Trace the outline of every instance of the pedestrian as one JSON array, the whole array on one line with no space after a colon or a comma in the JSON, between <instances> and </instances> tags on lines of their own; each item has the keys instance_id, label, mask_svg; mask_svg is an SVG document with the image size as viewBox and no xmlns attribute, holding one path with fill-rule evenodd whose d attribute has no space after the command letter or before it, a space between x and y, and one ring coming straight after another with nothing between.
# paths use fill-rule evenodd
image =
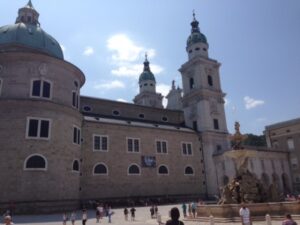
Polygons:
<instances>
[{"instance_id":1,"label":"pedestrian","mask_svg":"<svg viewBox=\"0 0 300 225\"><path fill-rule=\"evenodd\" d=\"M152 220L154 217L154 212L155 214L154 206L153 204L150 208L150 213Z\"/></svg>"},{"instance_id":2,"label":"pedestrian","mask_svg":"<svg viewBox=\"0 0 300 225\"><path fill-rule=\"evenodd\" d=\"M66 225L67 223L68 217L66 212L64 212L63 215L63 225Z\"/></svg>"},{"instance_id":3,"label":"pedestrian","mask_svg":"<svg viewBox=\"0 0 300 225\"><path fill-rule=\"evenodd\" d=\"M183 214L185 218L187 215L187 207L185 203L183 203L182 206Z\"/></svg>"},{"instance_id":4,"label":"pedestrian","mask_svg":"<svg viewBox=\"0 0 300 225\"><path fill-rule=\"evenodd\" d=\"M11 216L8 215L4 217L4 224L7 225L13 225L12 219Z\"/></svg>"},{"instance_id":5,"label":"pedestrian","mask_svg":"<svg viewBox=\"0 0 300 225\"><path fill-rule=\"evenodd\" d=\"M133 206L130 210L131 214L131 221L134 221L135 219L135 212L136 210Z\"/></svg>"},{"instance_id":6,"label":"pedestrian","mask_svg":"<svg viewBox=\"0 0 300 225\"><path fill-rule=\"evenodd\" d=\"M246 207L245 203L242 203L242 207L240 208L239 212L241 219L242 225L251 225L251 221L250 210Z\"/></svg>"},{"instance_id":7,"label":"pedestrian","mask_svg":"<svg viewBox=\"0 0 300 225\"><path fill-rule=\"evenodd\" d=\"M188 203L188 209L189 217L193 216L192 215L192 210L191 203Z\"/></svg>"},{"instance_id":8,"label":"pedestrian","mask_svg":"<svg viewBox=\"0 0 300 225\"><path fill-rule=\"evenodd\" d=\"M74 211L72 211L70 218L72 225L75 225L76 217L76 212Z\"/></svg>"},{"instance_id":9,"label":"pedestrian","mask_svg":"<svg viewBox=\"0 0 300 225\"><path fill-rule=\"evenodd\" d=\"M111 210L111 206L109 206L108 209L108 214L107 212L108 218L108 223L111 223L111 216L115 213Z\"/></svg>"},{"instance_id":10,"label":"pedestrian","mask_svg":"<svg viewBox=\"0 0 300 225\"><path fill-rule=\"evenodd\" d=\"M184 223L183 222L179 220L180 214L179 209L176 207L175 207L171 209L170 214L171 220L168 220L166 223L166 225L184 225Z\"/></svg>"},{"instance_id":11,"label":"pedestrian","mask_svg":"<svg viewBox=\"0 0 300 225\"><path fill-rule=\"evenodd\" d=\"M158 212L158 208L156 204L154 208L155 217L157 218Z\"/></svg>"},{"instance_id":12,"label":"pedestrian","mask_svg":"<svg viewBox=\"0 0 300 225\"><path fill-rule=\"evenodd\" d=\"M82 216L82 225L86 225L87 217L87 210L85 209L83 209Z\"/></svg>"},{"instance_id":13,"label":"pedestrian","mask_svg":"<svg viewBox=\"0 0 300 225\"><path fill-rule=\"evenodd\" d=\"M100 215L101 217L100 209L100 205L98 202L96 209L96 223L99 223L100 221Z\"/></svg>"},{"instance_id":14,"label":"pedestrian","mask_svg":"<svg viewBox=\"0 0 300 225\"><path fill-rule=\"evenodd\" d=\"M127 207L125 207L124 212L125 221L128 221L128 212L129 214Z\"/></svg>"},{"instance_id":15,"label":"pedestrian","mask_svg":"<svg viewBox=\"0 0 300 225\"><path fill-rule=\"evenodd\" d=\"M191 206L192 208L192 213L194 219L196 216L196 212L197 206L195 202L193 202Z\"/></svg>"},{"instance_id":16,"label":"pedestrian","mask_svg":"<svg viewBox=\"0 0 300 225\"><path fill-rule=\"evenodd\" d=\"M297 224L292 218L290 214L286 214L285 219L282 223L282 225L297 225Z\"/></svg>"}]
</instances>

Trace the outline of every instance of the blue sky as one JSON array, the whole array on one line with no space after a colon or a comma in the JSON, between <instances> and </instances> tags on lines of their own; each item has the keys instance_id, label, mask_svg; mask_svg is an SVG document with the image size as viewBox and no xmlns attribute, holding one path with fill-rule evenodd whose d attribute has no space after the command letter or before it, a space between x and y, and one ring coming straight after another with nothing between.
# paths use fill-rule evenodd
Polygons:
<instances>
[{"instance_id":1,"label":"blue sky","mask_svg":"<svg viewBox=\"0 0 300 225\"><path fill-rule=\"evenodd\" d=\"M131 102L138 90L137 81L138 76L142 69L145 51L149 54L152 70L156 76L158 91L166 94L174 78L181 87L181 78L178 70L182 64L187 61L187 55L185 51L187 37L190 33L193 8L200 25L200 29L207 37L209 44L209 56L222 64L220 72L223 92L227 93L225 106L228 129L232 133L235 120L240 120L242 133L250 133L261 134L265 125L295 118L300 116L300 93L299 89L300 77L300 0L253 0L249 1L235 0L122 0L53 0L49 1L41 0L32 0L34 6L40 14L40 21L42 28L58 40L64 49L65 59L79 67L85 74L87 82L80 92L85 95ZM0 14L0 26L15 23L18 8L26 4L26 0L0 0L1 5Z\"/></svg>"}]
</instances>

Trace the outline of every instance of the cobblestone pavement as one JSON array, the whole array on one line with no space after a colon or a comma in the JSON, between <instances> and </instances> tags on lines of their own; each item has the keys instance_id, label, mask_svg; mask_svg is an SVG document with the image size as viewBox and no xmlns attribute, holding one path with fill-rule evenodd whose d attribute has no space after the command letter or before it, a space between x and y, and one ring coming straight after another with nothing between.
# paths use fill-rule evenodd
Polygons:
<instances>
[{"instance_id":1,"label":"cobblestone pavement","mask_svg":"<svg viewBox=\"0 0 300 225\"><path fill-rule=\"evenodd\" d=\"M136 207L136 217L135 221L125 221L123 214L123 209L113 209L114 213L112 217L112 224L119 225L145 225L158 224L156 220L150 218L150 214L149 207ZM27 225L31 224L36 225L62 225L62 214L54 214L50 215L16 216L13 219L15 224L23 225ZM170 205L166 206L158 206L159 212L162 216L162 221L164 222L168 219L168 215L169 211L175 205ZM95 211L89 211L88 220L86 225L96 225ZM210 225L206 222L184 221L184 225ZM75 225L80 225L82 224L80 220L81 216L81 212L78 212L77 216L78 220L76 221ZM101 220L99 224L109 224L106 217ZM242 223L215 223L215 225L221 225L240 224ZM266 225L266 222L254 222L253 225ZM273 221L271 225L280 225L283 224L279 221ZM67 225L71 225L71 221L68 221ZM176 206L181 210L181 206L177 205ZM300 225L300 221L297 221L299 225Z\"/></svg>"}]
</instances>

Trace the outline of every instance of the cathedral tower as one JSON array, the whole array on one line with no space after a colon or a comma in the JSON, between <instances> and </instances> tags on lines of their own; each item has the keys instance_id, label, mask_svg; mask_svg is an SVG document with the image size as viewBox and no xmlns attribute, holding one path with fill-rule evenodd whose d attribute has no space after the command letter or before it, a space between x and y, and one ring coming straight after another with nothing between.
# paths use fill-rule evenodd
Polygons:
<instances>
[{"instance_id":1,"label":"cathedral tower","mask_svg":"<svg viewBox=\"0 0 300 225\"><path fill-rule=\"evenodd\" d=\"M192 28L190 36L188 37L186 49L188 56L188 60L179 70L182 76L183 92L183 108L186 125L198 131L202 139L205 163L206 173L207 178L206 182L208 193L212 195L218 193L218 188L216 182L216 176L214 164L212 157L214 153L227 150L229 146L228 137L224 106L224 99L225 95L221 89L220 77L219 73L220 63L215 60L209 58L208 53L208 43L204 34L200 32L199 23L193 13L193 20L191 23Z\"/></svg>"},{"instance_id":2,"label":"cathedral tower","mask_svg":"<svg viewBox=\"0 0 300 225\"><path fill-rule=\"evenodd\" d=\"M135 96L134 100L133 100L135 104L159 108L163 108L162 102L163 96L160 94L156 92L156 81L154 76L150 69L150 64L147 58L147 53L145 56L144 67L143 71L140 76L139 79L139 94Z\"/></svg>"}]
</instances>

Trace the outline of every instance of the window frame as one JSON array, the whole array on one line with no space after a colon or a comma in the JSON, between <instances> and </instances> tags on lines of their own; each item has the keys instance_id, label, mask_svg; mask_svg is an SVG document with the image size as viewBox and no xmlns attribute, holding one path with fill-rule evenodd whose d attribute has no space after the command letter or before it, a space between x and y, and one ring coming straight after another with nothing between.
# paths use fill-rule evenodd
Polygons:
<instances>
[{"instance_id":1,"label":"window frame","mask_svg":"<svg viewBox=\"0 0 300 225\"><path fill-rule=\"evenodd\" d=\"M51 131L52 123L52 119L48 118L34 117L27 117L26 120L26 129L25 138L28 139L45 140L50 140L51 138ZM29 136L29 128L30 120L38 120L38 124L37 137L33 137ZM40 137L41 131L41 121L47 121L49 122L48 133L48 137Z\"/></svg>"},{"instance_id":2,"label":"window frame","mask_svg":"<svg viewBox=\"0 0 300 225\"><path fill-rule=\"evenodd\" d=\"M159 139L155 139L155 150L156 154L163 155L169 154L168 153L168 142L167 140ZM163 152L163 147L162 143L165 142L166 144L166 152ZM160 143L161 151L162 152L158 152L157 144L158 142Z\"/></svg>"},{"instance_id":3,"label":"window frame","mask_svg":"<svg viewBox=\"0 0 300 225\"><path fill-rule=\"evenodd\" d=\"M93 166L92 175L95 176L108 176L109 174L108 166L103 162L99 162L97 163ZM95 173L95 168L99 165L103 165L106 169L106 173L105 174L103 173Z\"/></svg>"},{"instance_id":4,"label":"window frame","mask_svg":"<svg viewBox=\"0 0 300 225\"><path fill-rule=\"evenodd\" d=\"M34 153L30 155L25 158L23 166L23 170L26 171L47 171L48 169L48 162L46 157L41 154L37 153ZM28 168L26 167L27 163L28 160L32 157L34 156L38 156L44 159L45 163L45 168Z\"/></svg>"},{"instance_id":5,"label":"window frame","mask_svg":"<svg viewBox=\"0 0 300 225\"><path fill-rule=\"evenodd\" d=\"M213 126L214 130L220 130L220 126L219 119L217 118L213 118Z\"/></svg>"},{"instance_id":6,"label":"window frame","mask_svg":"<svg viewBox=\"0 0 300 225\"><path fill-rule=\"evenodd\" d=\"M30 98L40 99L51 100L52 100L53 94L52 95L53 91L53 82L47 79L41 78L32 78L30 81L30 86L31 84L30 91ZM33 85L34 81L41 81L40 90L39 96L35 96L31 94L34 94L32 93L33 89ZM44 82L48 82L50 85L50 93L49 98L47 97L43 97Z\"/></svg>"},{"instance_id":7,"label":"window frame","mask_svg":"<svg viewBox=\"0 0 300 225\"><path fill-rule=\"evenodd\" d=\"M138 154L142 153L141 152L141 143L140 139L141 140L140 138L126 137L126 143L127 153ZM133 151L129 151L128 140L131 139L133 140ZM134 151L134 141L137 140L138 140L138 150L140 151Z\"/></svg>"},{"instance_id":8,"label":"window frame","mask_svg":"<svg viewBox=\"0 0 300 225\"><path fill-rule=\"evenodd\" d=\"M80 173L80 160L78 159L74 159L72 165L72 172L76 173ZM78 163L78 171L76 170L74 170L74 164L76 160Z\"/></svg>"},{"instance_id":9,"label":"window frame","mask_svg":"<svg viewBox=\"0 0 300 225\"><path fill-rule=\"evenodd\" d=\"M295 149L295 142L293 138L292 137L288 137L286 140L287 148L289 151L294 151Z\"/></svg>"},{"instance_id":10,"label":"window frame","mask_svg":"<svg viewBox=\"0 0 300 225\"><path fill-rule=\"evenodd\" d=\"M3 84L3 80L4 79L0 78L0 98L2 95L2 90Z\"/></svg>"},{"instance_id":11,"label":"window frame","mask_svg":"<svg viewBox=\"0 0 300 225\"><path fill-rule=\"evenodd\" d=\"M93 134L93 152L108 152L109 150L109 136L107 135ZM102 149L102 138L105 137L107 138L107 149L105 150ZM95 137L99 137L100 139L100 149L95 149Z\"/></svg>"},{"instance_id":12,"label":"window frame","mask_svg":"<svg viewBox=\"0 0 300 225\"><path fill-rule=\"evenodd\" d=\"M79 91L77 90L72 90L72 95L71 104L73 108L78 109L80 108L80 98ZM75 102L75 106L73 103L73 94L75 94L75 100L74 98Z\"/></svg>"},{"instance_id":13,"label":"window frame","mask_svg":"<svg viewBox=\"0 0 300 225\"><path fill-rule=\"evenodd\" d=\"M195 176L195 171L193 167L194 166L188 165L187 164L184 168L184 175L187 176ZM192 168L193 172L193 174L186 174L186 168L188 167Z\"/></svg>"},{"instance_id":14,"label":"window frame","mask_svg":"<svg viewBox=\"0 0 300 225\"><path fill-rule=\"evenodd\" d=\"M181 152L182 156L193 156L193 146L192 142L190 142L182 141L181 144ZM189 143L191 146L191 154L188 154L188 148L187 150L187 154L184 154L183 144L184 145L185 143L188 147Z\"/></svg>"},{"instance_id":15,"label":"window frame","mask_svg":"<svg viewBox=\"0 0 300 225\"><path fill-rule=\"evenodd\" d=\"M127 175L130 176L141 176L142 173L141 168L138 164L134 163L132 163L128 166L127 171ZM135 166L134 165L138 167L139 168L139 172L140 173L136 174L129 173L129 170L131 166Z\"/></svg>"},{"instance_id":16,"label":"window frame","mask_svg":"<svg viewBox=\"0 0 300 225\"><path fill-rule=\"evenodd\" d=\"M162 176L169 176L170 175L169 171L169 167L168 166L164 164L160 164L157 168L157 175ZM165 174L159 173L159 168L163 166L167 168L167 173Z\"/></svg>"},{"instance_id":17,"label":"window frame","mask_svg":"<svg viewBox=\"0 0 300 225\"><path fill-rule=\"evenodd\" d=\"M73 125L72 134L72 142L74 145L78 145L81 146L81 136L82 136L81 132L81 128L77 127L79 126ZM76 135L77 142L74 142L74 128L78 129L77 130ZM79 132L79 138L78 135L78 130Z\"/></svg>"}]
</instances>

